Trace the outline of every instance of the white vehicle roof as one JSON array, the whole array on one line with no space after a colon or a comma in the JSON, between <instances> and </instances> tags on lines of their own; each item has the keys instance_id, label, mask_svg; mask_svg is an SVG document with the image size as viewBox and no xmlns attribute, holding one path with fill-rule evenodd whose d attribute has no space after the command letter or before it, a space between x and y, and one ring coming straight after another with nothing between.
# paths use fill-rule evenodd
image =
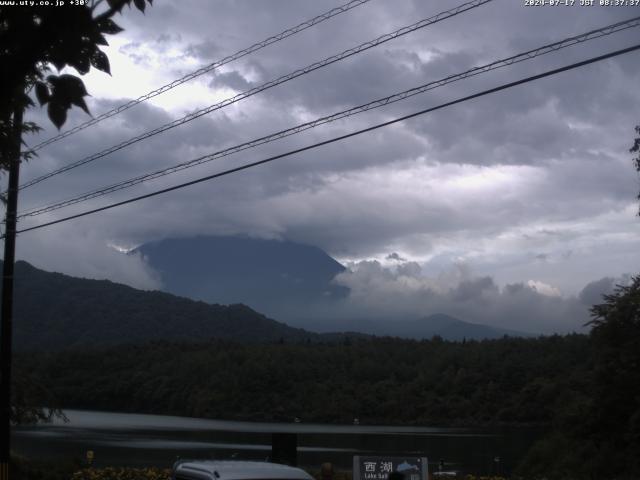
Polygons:
<instances>
[{"instance_id":1,"label":"white vehicle roof","mask_svg":"<svg viewBox=\"0 0 640 480\"><path fill-rule=\"evenodd\" d=\"M211 460L193 461L190 460L179 463L175 468L174 475L176 479L200 479L223 480L315 480L309 474L301 469L284 465L265 462L243 461L215 461Z\"/></svg>"}]
</instances>

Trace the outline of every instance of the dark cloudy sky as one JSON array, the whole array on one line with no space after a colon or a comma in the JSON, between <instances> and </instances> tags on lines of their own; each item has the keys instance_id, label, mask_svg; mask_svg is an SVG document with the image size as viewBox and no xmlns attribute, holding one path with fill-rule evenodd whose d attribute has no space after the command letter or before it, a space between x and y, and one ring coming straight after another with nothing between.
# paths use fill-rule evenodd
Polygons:
<instances>
[{"instance_id":1,"label":"dark cloudy sky","mask_svg":"<svg viewBox=\"0 0 640 480\"><path fill-rule=\"evenodd\" d=\"M45 269L94 278L107 278L144 288L160 288L157 277L140 259L117 252L159 238L206 234L241 234L290 240L319 246L352 269L336 280L352 288L349 308L416 315L444 312L469 320L532 331L570 331L588 321L586 306L620 279L639 270L637 178L629 151L640 116L640 54L636 52L469 102L247 171L107 212L20 235L17 256ZM408 35L275 88L22 192L21 208L40 205L211 152L442 77L640 14L640 7L525 6L523 0L495 0L486 5ZM144 16L134 9L118 19L125 31L108 39L113 77L95 71L86 76L91 110L95 115L336 6L340 1L296 0L157 0ZM458 5L457 1L375 0L200 78L45 149L23 169L22 180L29 179L179 117L358 44ZM428 92L402 102L164 178L104 198L22 222L27 226L167 186L328 138L546 70L637 43L640 29L636 28ZM36 108L29 115L46 129L31 145L56 133ZM80 110L72 114L66 128L87 119Z\"/></svg>"}]
</instances>

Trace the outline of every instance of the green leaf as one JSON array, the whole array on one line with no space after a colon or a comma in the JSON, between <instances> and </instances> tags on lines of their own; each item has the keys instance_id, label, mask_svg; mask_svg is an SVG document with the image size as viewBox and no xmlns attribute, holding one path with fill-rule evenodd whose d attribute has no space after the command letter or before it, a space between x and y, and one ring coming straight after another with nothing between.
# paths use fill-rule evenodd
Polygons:
<instances>
[{"instance_id":1,"label":"green leaf","mask_svg":"<svg viewBox=\"0 0 640 480\"><path fill-rule=\"evenodd\" d=\"M68 63L75 68L79 73L83 75L89 72L91 63L90 62L90 58L85 53L81 53L72 61Z\"/></svg>"},{"instance_id":2,"label":"green leaf","mask_svg":"<svg viewBox=\"0 0 640 480\"><path fill-rule=\"evenodd\" d=\"M66 121L67 113L67 108L59 102L55 101L50 101L48 107L48 115L51 120L59 130Z\"/></svg>"},{"instance_id":3,"label":"green leaf","mask_svg":"<svg viewBox=\"0 0 640 480\"><path fill-rule=\"evenodd\" d=\"M91 64L97 69L107 73L111 76L110 66L109 61L107 56L104 52L100 50L96 50L91 57Z\"/></svg>"},{"instance_id":4,"label":"green leaf","mask_svg":"<svg viewBox=\"0 0 640 480\"><path fill-rule=\"evenodd\" d=\"M58 77L57 86L64 88L68 92L70 97L82 97L88 95L86 88L82 80L74 75L64 74Z\"/></svg>"},{"instance_id":5,"label":"green leaf","mask_svg":"<svg viewBox=\"0 0 640 480\"><path fill-rule=\"evenodd\" d=\"M98 33L97 33L94 40L96 44L96 45L100 45L107 46L109 45L106 39L102 34Z\"/></svg>"},{"instance_id":6,"label":"green leaf","mask_svg":"<svg viewBox=\"0 0 640 480\"><path fill-rule=\"evenodd\" d=\"M54 88L58 85L59 81L59 77L55 75L48 75L46 79Z\"/></svg>"},{"instance_id":7,"label":"green leaf","mask_svg":"<svg viewBox=\"0 0 640 480\"><path fill-rule=\"evenodd\" d=\"M66 118L66 110L70 108L72 104L82 108L88 115L90 113L83 97L88 95L83 82L80 78L69 74L65 74L58 77L50 76L48 79L53 86L50 98L50 104L56 104L52 111L50 108L49 115L57 126L56 121L60 121L61 116L58 110L64 109Z\"/></svg>"},{"instance_id":8,"label":"green leaf","mask_svg":"<svg viewBox=\"0 0 640 480\"><path fill-rule=\"evenodd\" d=\"M24 92L21 96L22 103L25 108L36 105L34 103L29 96L25 93Z\"/></svg>"},{"instance_id":9,"label":"green leaf","mask_svg":"<svg viewBox=\"0 0 640 480\"><path fill-rule=\"evenodd\" d=\"M35 82L35 91L36 97L41 106L45 104L49 101L51 95L48 88L46 84L42 82Z\"/></svg>"},{"instance_id":10,"label":"green leaf","mask_svg":"<svg viewBox=\"0 0 640 480\"><path fill-rule=\"evenodd\" d=\"M130 0L107 0L109 7L119 12L123 8L125 4L130 2Z\"/></svg>"},{"instance_id":11,"label":"green leaf","mask_svg":"<svg viewBox=\"0 0 640 480\"><path fill-rule=\"evenodd\" d=\"M115 23L115 22L107 18L108 19L103 19L99 21L99 28L102 33L111 34L116 34L124 30Z\"/></svg>"},{"instance_id":12,"label":"green leaf","mask_svg":"<svg viewBox=\"0 0 640 480\"><path fill-rule=\"evenodd\" d=\"M87 105L86 104L86 103L82 97L72 99L72 103L77 106L79 107L89 115L91 115Z\"/></svg>"},{"instance_id":13,"label":"green leaf","mask_svg":"<svg viewBox=\"0 0 640 480\"><path fill-rule=\"evenodd\" d=\"M141 11L144 12L146 7L145 0L134 0L134 3L136 7L137 8Z\"/></svg>"},{"instance_id":14,"label":"green leaf","mask_svg":"<svg viewBox=\"0 0 640 480\"><path fill-rule=\"evenodd\" d=\"M55 57L57 58L52 58L51 61L58 71L62 70L64 68L65 64L65 63L61 58Z\"/></svg>"},{"instance_id":15,"label":"green leaf","mask_svg":"<svg viewBox=\"0 0 640 480\"><path fill-rule=\"evenodd\" d=\"M42 130L43 129L36 124L37 123L31 122L24 122L22 126L22 129L23 133L36 133Z\"/></svg>"}]
</instances>

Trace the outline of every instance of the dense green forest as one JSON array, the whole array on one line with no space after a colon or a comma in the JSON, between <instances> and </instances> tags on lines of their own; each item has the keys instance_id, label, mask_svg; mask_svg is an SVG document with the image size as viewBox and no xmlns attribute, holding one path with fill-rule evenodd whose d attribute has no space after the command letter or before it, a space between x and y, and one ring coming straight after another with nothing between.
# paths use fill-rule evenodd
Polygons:
<instances>
[{"instance_id":1,"label":"dense green forest","mask_svg":"<svg viewBox=\"0 0 640 480\"><path fill-rule=\"evenodd\" d=\"M295 417L311 422L351 422L355 416L365 423L445 425L548 424L559 409L565 410L582 401L587 392L592 364L588 336L571 335L529 339L508 338L488 341L446 342L436 338L428 341L414 341L386 338L347 340L337 344L294 344L244 345L218 341L196 344L158 342L144 346L122 346L99 350L71 351L47 354L18 356L14 364L21 375L37 376L39 384L51 392L58 407L157 413L224 419L291 420Z\"/></svg>"}]
</instances>

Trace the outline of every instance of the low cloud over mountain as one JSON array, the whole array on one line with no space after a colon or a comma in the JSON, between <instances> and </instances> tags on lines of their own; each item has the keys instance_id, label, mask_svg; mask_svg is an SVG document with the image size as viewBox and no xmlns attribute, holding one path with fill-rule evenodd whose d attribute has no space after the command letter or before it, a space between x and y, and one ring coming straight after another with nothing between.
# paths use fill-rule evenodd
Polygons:
<instances>
[{"instance_id":1,"label":"low cloud over mountain","mask_svg":"<svg viewBox=\"0 0 640 480\"><path fill-rule=\"evenodd\" d=\"M405 259L398 253L388 254L384 260L369 260L347 263L346 268L318 248L287 241L268 240L245 237L199 237L159 241L143 245L132 253L139 255L160 281L165 291L205 301L224 303L244 303L272 317L296 326L320 331L341 330L357 330L379 334L402 334L407 324L435 314L444 314L469 322L506 330L543 334L586 331L590 306L601 301L603 294L610 293L616 283L625 283L625 277L618 279L606 277L588 284L576 295L564 295L558 287L534 278L521 281L501 284L492 276L475 274L470 267L460 263L431 274L430 266Z\"/></svg>"}]
</instances>

